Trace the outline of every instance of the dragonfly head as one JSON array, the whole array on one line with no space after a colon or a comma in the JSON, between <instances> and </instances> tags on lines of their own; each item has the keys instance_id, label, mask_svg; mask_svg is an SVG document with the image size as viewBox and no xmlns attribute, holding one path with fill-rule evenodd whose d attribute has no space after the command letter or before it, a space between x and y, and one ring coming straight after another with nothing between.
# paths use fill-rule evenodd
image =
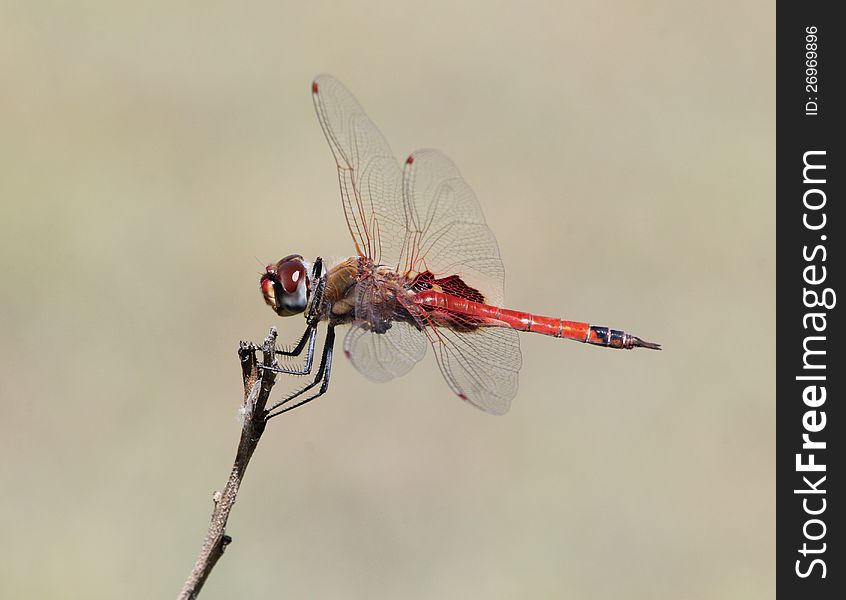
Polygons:
<instances>
[{"instance_id":1,"label":"dragonfly head","mask_svg":"<svg viewBox=\"0 0 846 600\"><path fill-rule=\"evenodd\" d=\"M301 255L290 255L273 264L267 265L265 271L260 280L261 289L265 302L280 316L289 316L301 313L305 310L308 304L310 292L310 282L307 268Z\"/></svg>"}]
</instances>

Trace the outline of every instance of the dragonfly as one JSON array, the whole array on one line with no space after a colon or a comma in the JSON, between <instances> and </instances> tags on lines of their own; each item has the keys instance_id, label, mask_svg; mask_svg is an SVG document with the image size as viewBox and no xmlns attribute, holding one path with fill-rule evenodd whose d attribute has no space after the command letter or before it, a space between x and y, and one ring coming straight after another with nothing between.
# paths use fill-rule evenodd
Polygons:
<instances>
[{"instance_id":1,"label":"dragonfly","mask_svg":"<svg viewBox=\"0 0 846 600\"><path fill-rule=\"evenodd\" d=\"M307 328L297 344L276 353L288 357L303 357L300 367L273 366L272 371L295 375L312 375L318 326L327 325L318 367L311 381L268 408L268 419L291 410L324 395L329 388L337 326L349 325L342 349L355 368L371 381L385 382L404 375L424 357L430 345L445 382L461 400L490 414L501 415L508 411L518 388L518 376L522 361L518 332L530 332L616 349L643 348L661 350L661 346L616 329L504 308L504 269L494 234L487 225L478 200L452 161L439 151L428 149L414 151L400 167L386 140L347 88L332 76L322 75L313 80L311 91L317 116L335 159L345 219L355 247L355 255L330 265L318 257L312 263L299 254L291 254L268 266L259 279L264 301L281 317L304 314Z\"/></svg>"}]
</instances>

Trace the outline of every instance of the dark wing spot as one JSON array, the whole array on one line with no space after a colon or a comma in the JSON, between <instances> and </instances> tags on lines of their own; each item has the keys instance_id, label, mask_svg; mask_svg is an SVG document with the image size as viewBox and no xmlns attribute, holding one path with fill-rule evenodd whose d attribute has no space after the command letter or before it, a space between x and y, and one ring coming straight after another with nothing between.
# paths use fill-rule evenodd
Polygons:
<instances>
[{"instance_id":1,"label":"dark wing spot","mask_svg":"<svg viewBox=\"0 0 846 600\"><path fill-rule=\"evenodd\" d=\"M463 281L459 275L451 275L437 280L430 271L425 271L417 276L412 283L412 288L416 291L423 291L437 286L443 289L444 292L453 296L463 298L474 302L485 303L484 295L478 290L469 286Z\"/></svg>"},{"instance_id":2,"label":"dark wing spot","mask_svg":"<svg viewBox=\"0 0 846 600\"><path fill-rule=\"evenodd\" d=\"M452 275L442 279L436 279L435 283L444 289L445 292L453 296L464 298L473 302L484 303L485 300L483 294L478 290L469 286L457 275Z\"/></svg>"}]
</instances>

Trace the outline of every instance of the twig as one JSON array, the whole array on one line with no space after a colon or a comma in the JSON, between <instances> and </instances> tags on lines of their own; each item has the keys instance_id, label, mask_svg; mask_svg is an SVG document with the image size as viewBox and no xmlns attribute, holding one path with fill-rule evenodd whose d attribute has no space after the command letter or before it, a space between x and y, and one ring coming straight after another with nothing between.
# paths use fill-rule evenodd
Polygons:
<instances>
[{"instance_id":1,"label":"twig","mask_svg":"<svg viewBox=\"0 0 846 600\"><path fill-rule=\"evenodd\" d=\"M246 469L266 426L266 404L271 390L275 382L275 373L267 369L260 369L256 356L257 346L250 342L241 342L238 352L241 363L244 387L243 424L234 464L224 489L213 494L214 507L209 528L199 555L190 574L178 596L179 600L191 600L196 598L210 573L232 539L225 532L226 524L241 484ZM264 366L274 366L277 333L275 328L271 328L268 336L264 341L262 348Z\"/></svg>"}]
</instances>

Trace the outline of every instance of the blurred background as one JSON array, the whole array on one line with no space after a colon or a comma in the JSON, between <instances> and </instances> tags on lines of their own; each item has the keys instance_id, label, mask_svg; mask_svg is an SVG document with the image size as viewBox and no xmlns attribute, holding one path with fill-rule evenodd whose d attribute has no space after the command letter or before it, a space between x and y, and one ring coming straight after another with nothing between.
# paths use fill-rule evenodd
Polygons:
<instances>
[{"instance_id":1,"label":"blurred background","mask_svg":"<svg viewBox=\"0 0 846 600\"><path fill-rule=\"evenodd\" d=\"M332 72L353 91L400 157L419 147L437 147L453 158L480 199L508 270L506 300L511 307L621 328L664 345L664 352L615 352L538 336L522 336L521 389L508 416L495 418L469 408L451 394L430 354L410 375L383 386L368 382L339 354L328 396L273 422L254 456L227 530L235 539L204 588L201 598L771 598L774 593L774 8L771 2L391 2L20 2L0 0L0 482L0 597L168 598L176 596L202 544L215 491L225 483L236 448L242 387L236 351L239 339L261 340L273 324L284 341L301 335L302 319L279 320L262 302L257 280L263 265L290 253L339 258L353 252L341 210L334 164L313 112L309 81L316 73Z\"/></svg>"}]
</instances>

